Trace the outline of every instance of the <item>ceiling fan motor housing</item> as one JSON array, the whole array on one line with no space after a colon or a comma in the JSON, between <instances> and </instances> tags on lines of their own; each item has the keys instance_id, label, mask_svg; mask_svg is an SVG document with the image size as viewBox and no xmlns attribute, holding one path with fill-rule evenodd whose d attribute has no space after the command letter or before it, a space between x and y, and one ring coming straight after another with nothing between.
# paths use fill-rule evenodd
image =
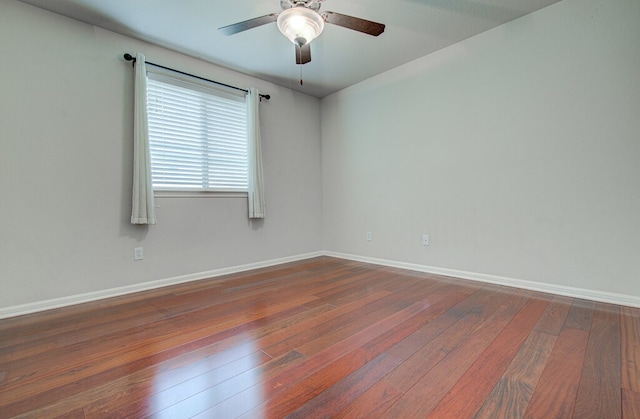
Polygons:
<instances>
[{"instance_id":1,"label":"ceiling fan motor housing","mask_svg":"<svg viewBox=\"0 0 640 419\"><path fill-rule=\"evenodd\" d=\"M281 0L280 4L283 10L294 7L298 6L302 6L317 11L320 9L320 4L325 0Z\"/></svg>"}]
</instances>

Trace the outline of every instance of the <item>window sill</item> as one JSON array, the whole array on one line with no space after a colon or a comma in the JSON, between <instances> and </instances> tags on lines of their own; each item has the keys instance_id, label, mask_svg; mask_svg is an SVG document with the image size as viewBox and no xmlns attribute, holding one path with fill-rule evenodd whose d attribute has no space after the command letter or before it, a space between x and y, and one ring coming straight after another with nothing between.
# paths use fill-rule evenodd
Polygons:
<instances>
[{"instance_id":1,"label":"window sill","mask_svg":"<svg viewBox=\"0 0 640 419\"><path fill-rule=\"evenodd\" d=\"M159 190L154 190L154 198L247 198L248 194L246 191L181 191Z\"/></svg>"}]
</instances>

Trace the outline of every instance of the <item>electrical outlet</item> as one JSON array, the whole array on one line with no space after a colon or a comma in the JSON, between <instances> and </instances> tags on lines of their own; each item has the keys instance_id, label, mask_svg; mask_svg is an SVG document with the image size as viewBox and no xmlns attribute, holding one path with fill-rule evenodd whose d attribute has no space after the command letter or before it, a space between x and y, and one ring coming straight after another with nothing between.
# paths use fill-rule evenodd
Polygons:
<instances>
[{"instance_id":1,"label":"electrical outlet","mask_svg":"<svg viewBox=\"0 0 640 419\"><path fill-rule=\"evenodd\" d=\"M143 258L143 247L138 247L134 248L134 260L142 260Z\"/></svg>"},{"instance_id":2,"label":"electrical outlet","mask_svg":"<svg viewBox=\"0 0 640 419\"><path fill-rule=\"evenodd\" d=\"M371 241L372 239L372 233L370 232L366 232L366 239L367 241Z\"/></svg>"},{"instance_id":3,"label":"electrical outlet","mask_svg":"<svg viewBox=\"0 0 640 419\"><path fill-rule=\"evenodd\" d=\"M422 237L422 242L423 246L428 246L429 244L429 235L425 234L423 234Z\"/></svg>"}]
</instances>

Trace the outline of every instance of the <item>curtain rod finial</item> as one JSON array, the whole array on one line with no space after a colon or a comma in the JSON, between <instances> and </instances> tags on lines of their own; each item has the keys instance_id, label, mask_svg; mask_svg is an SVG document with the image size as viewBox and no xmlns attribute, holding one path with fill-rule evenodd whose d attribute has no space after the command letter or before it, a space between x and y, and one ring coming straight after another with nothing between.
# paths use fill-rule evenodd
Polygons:
<instances>
[{"instance_id":1,"label":"curtain rod finial","mask_svg":"<svg viewBox=\"0 0 640 419\"><path fill-rule=\"evenodd\" d=\"M127 61L135 61L135 57L134 57L130 54L129 53L125 53L124 55L124 59Z\"/></svg>"}]
</instances>

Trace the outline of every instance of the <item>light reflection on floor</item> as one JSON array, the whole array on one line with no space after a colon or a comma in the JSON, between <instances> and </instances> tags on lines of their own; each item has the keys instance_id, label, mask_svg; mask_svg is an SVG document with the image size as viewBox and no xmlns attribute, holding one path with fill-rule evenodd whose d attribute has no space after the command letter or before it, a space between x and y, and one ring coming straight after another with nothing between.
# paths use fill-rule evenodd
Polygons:
<instances>
[{"instance_id":1,"label":"light reflection on floor","mask_svg":"<svg viewBox=\"0 0 640 419\"><path fill-rule=\"evenodd\" d=\"M265 362L265 354L257 349L253 341L247 341L237 346L171 371L158 371L154 380L152 394L149 398L149 413L158 418L177 418L192 417L199 414L203 417L216 418L230 417L225 412L238 414L244 405L247 411L263 402L263 387L259 366ZM224 407L229 404L236 406L232 411ZM239 400L228 400L231 398Z\"/></svg>"}]
</instances>

